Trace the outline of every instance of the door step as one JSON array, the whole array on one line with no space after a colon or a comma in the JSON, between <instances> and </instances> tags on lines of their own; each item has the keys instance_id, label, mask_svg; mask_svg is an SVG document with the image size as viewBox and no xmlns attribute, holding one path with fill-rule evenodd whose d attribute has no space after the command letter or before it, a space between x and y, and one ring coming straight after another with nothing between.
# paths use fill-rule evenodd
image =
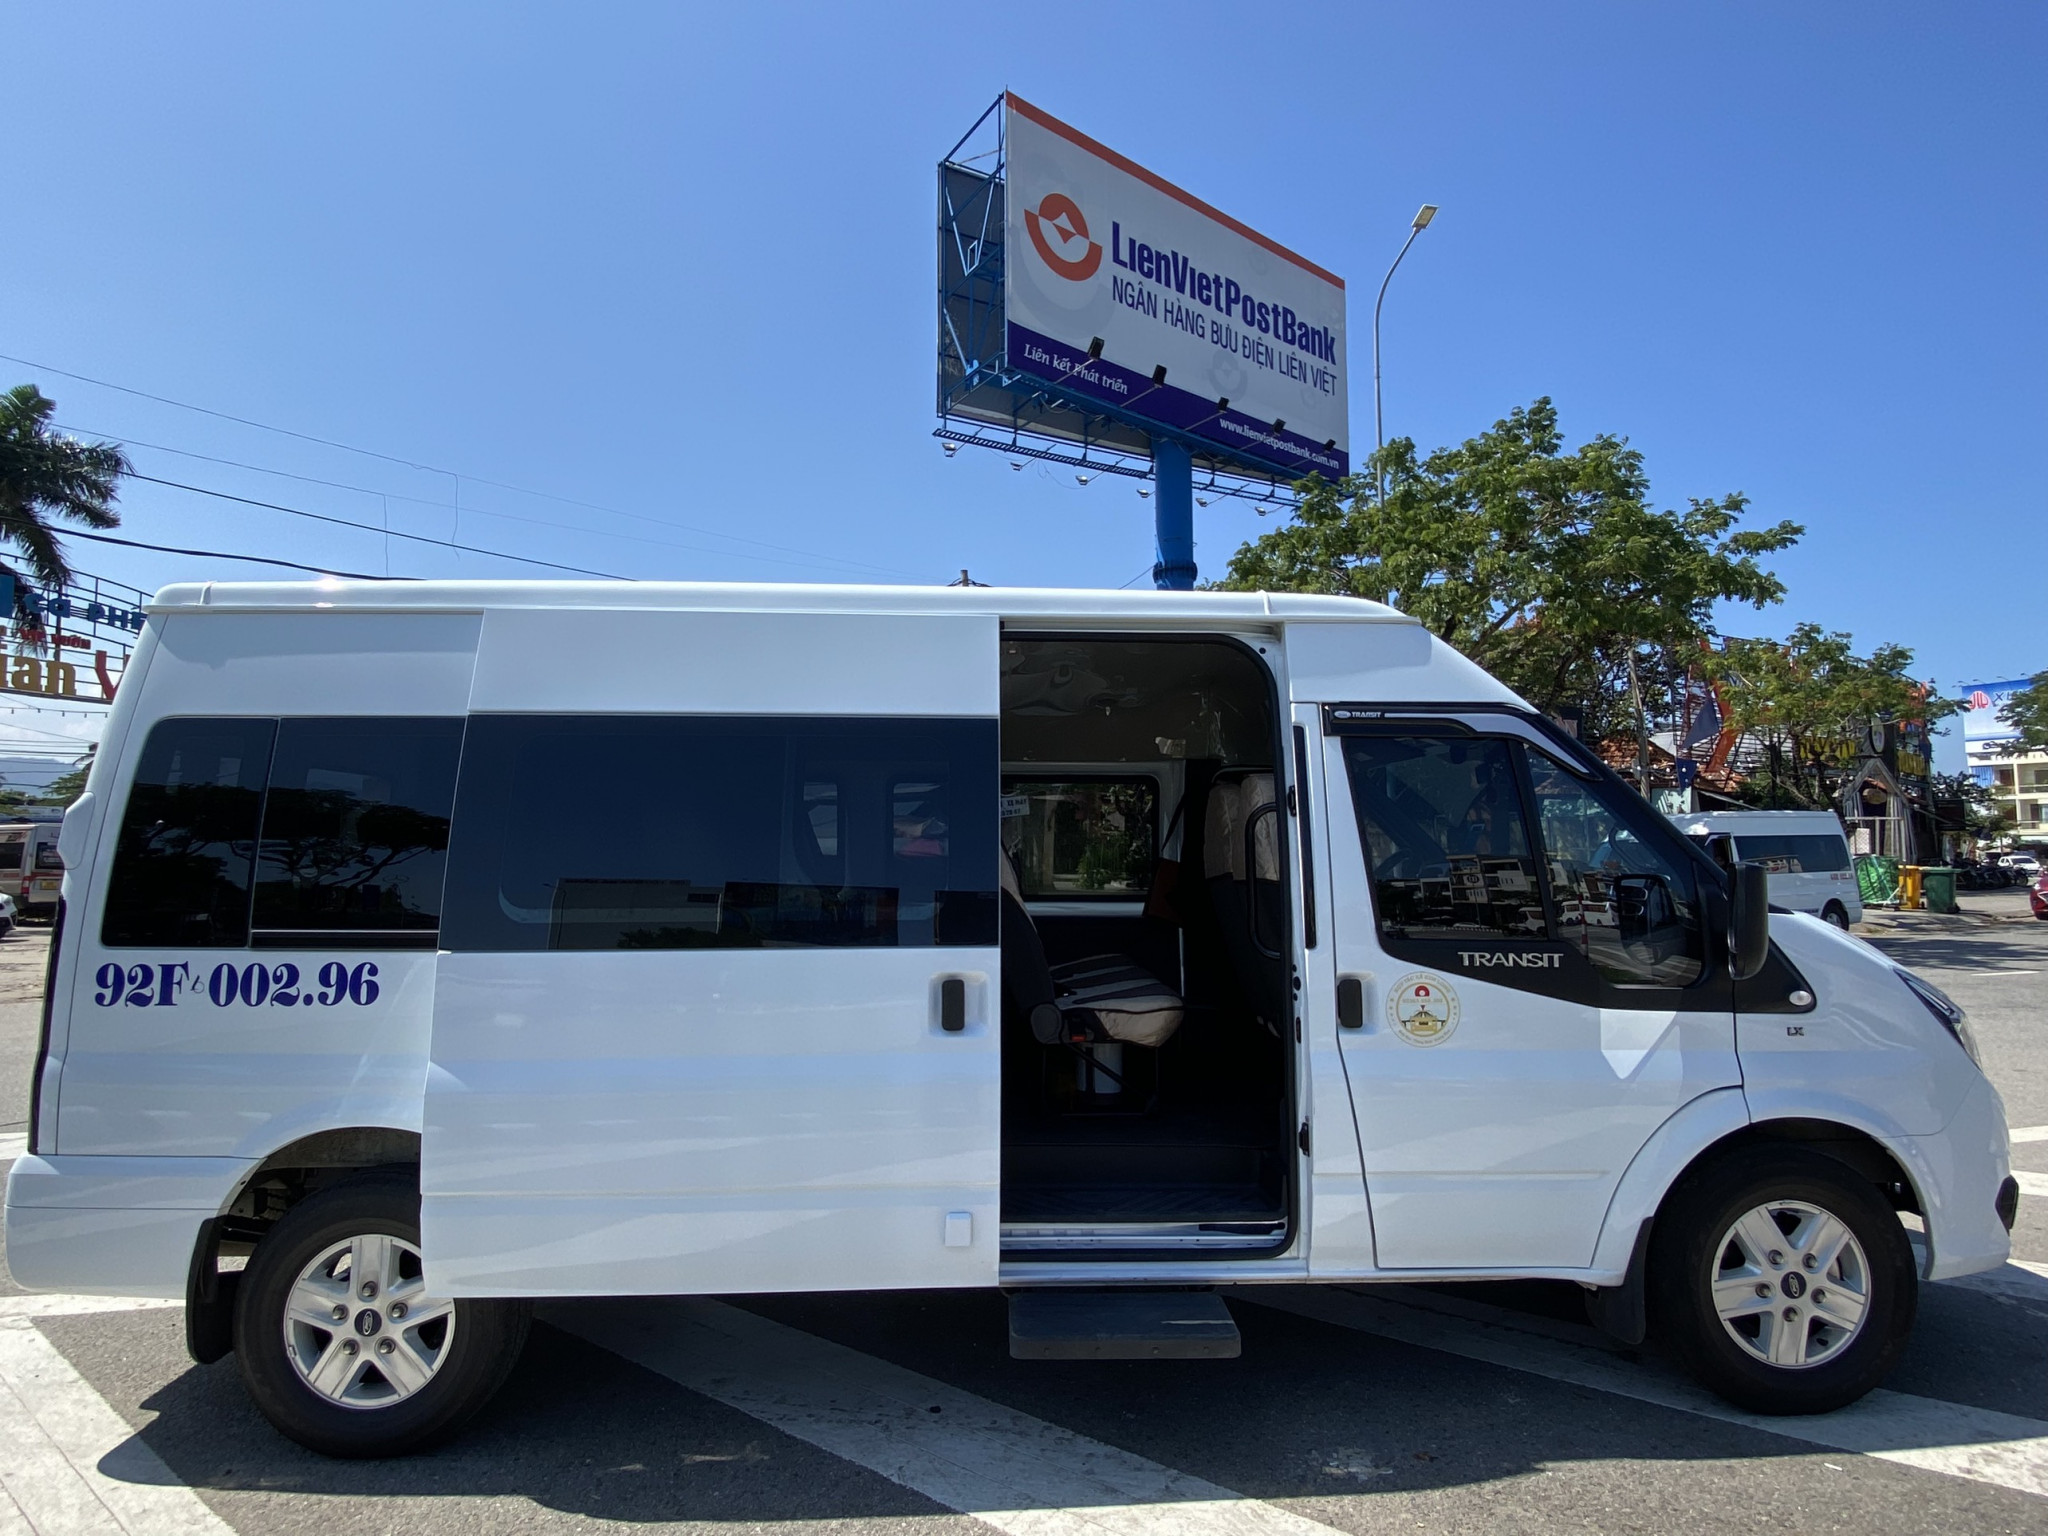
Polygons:
<instances>
[{"instance_id":1,"label":"door step","mask_svg":"<svg viewBox=\"0 0 2048 1536\"><path fill-rule=\"evenodd\" d=\"M1242 1339L1222 1298L1213 1292L1144 1290L1026 1290L1010 1295L1009 1326L1011 1357L1018 1359L1053 1360L1208 1359L1238 1358Z\"/></svg>"}]
</instances>

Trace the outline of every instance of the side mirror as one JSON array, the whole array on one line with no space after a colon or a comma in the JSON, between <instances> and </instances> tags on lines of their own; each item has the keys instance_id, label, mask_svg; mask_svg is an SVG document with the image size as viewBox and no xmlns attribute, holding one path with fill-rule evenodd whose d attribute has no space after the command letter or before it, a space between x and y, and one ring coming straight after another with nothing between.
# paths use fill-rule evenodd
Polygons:
<instances>
[{"instance_id":1,"label":"side mirror","mask_svg":"<svg viewBox=\"0 0 2048 1536\"><path fill-rule=\"evenodd\" d=\"M1743 862L1735 865L1731 886L1731 908L1729 928L1730 971L1734 981L1745 981L1760 973L1768 956L1770 939L1768 871L1761 863Z\"/></svg>"}]
</instances>

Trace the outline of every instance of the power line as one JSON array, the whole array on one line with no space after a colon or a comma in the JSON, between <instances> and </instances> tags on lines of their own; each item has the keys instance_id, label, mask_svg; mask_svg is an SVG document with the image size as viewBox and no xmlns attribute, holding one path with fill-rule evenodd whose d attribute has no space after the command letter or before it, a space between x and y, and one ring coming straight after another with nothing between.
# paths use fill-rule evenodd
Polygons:
<instances>
[{"instance_id":1,"label":"power line","mask_svg":"<svg viewBox=\"0 0 2048 1536\"><path fill-rule=\"evenodd\" d=\"M0 360L222 420L429 473L447 475L459 483L463 481L572 506L655 523L664 526L684 528L709 536L792 554L808 553L789 547L676 523L553 493L478 476L466 475L454 470L273 425L14 356L0 352ZM877 566L866 562L839 560L832 563L898 576L913 575L900 569ZM262 471L260 466L243 466L260 472L285 473L280 471ZM453 507L459 517L460 505ZM173 448L158 451L180 452Z\"/></svg>"},{"instance_id":2,"label":"power line","mask_svg":"<svg viewBox=\"0 0 2048 1536\"><path fill-rule=\"evenodd\" d=\"M891 575L905 575L899 571L826 557L792 560L731 550L702 547L626 533L588 528L473 506L466 509L472 513L585 535L643 543L663 548L816 569L844 566ZM447 509L450 504L233 460L73 426L61 426L60 430L98 437L119 437L124 447L136 447L370 496L398 499L415 505ZM784 547L696 528L638 514L602 508L593 509L654 524L779 550Z\"/></svg>"},{"instance_id":3,"label":"power line","mask_svg":"<svg viewBox=\"0 0 2048 1536\"><path fill-rule=\"evenodd\" d=\"M249 506L278 511L312 520L464 552L474 553L601 579L629 580L613 573L578 567L466 544L398 531L292 507L132 472L129 478Z\"/></svg>"},{"instance_id":4,"label":"power line","mask_svg":"<svg viewBox=\"0 0 2048 1536\"><path fill-rule=\"evenodd\" d=\"M279 559L163 545L72 529L65 529L61 536L82 538L98 542L154 551L204 558L220 559L280 567L317 574L365 580L414 580L408 577L395 578L342 571Z\"/></svg>"}]
</instances>

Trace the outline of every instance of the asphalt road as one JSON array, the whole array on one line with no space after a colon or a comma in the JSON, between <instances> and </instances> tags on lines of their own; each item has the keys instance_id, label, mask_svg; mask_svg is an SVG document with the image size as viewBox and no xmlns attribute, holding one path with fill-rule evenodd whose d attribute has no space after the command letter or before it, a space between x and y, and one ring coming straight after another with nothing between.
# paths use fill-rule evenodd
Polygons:
<instances>
[{"instance_id":1,"label":"asphalt road","mask_svg":"<svg viewBox=\"0 0 2048 1536\"><path fill-rule=\"evenodd\" d=\"M277 1437L245 1401L232 1359L201 1369L185 1358L177 1310L26 1299L0 1274L0 1536L17 1532L470 1533L726 1528L866 1536L998 1530L1009 1536L1325 1536L1334 1532L2048 1532L2048 1132L2013 1149L2043 1191L2023 1198L2014 1265L1993 1278L1926 1287L1911 1349L1888 1389L1845 1413L1804 1420L1748 1421L1689 1387L1656 1352L1618 1352L1578 1324L1574 1288L1527 1285L1434 1290L1272 1289L1232 1296L1245 1347L1239 1361L1090 1365L1011 1362L994 1294L906 1293L548 1307L509 1389L460 1441L434 1454L382 1464L328 1462ZM2015 1128L2048 1127L2048 923L1969 924L1920 919L1872 936L1968 1007ZM34 934L0 940L0 1149L24 1121L41 943ZM1967 903L1979 911L2014 907L2002 892Z\"/></svg>"}]
</instances>

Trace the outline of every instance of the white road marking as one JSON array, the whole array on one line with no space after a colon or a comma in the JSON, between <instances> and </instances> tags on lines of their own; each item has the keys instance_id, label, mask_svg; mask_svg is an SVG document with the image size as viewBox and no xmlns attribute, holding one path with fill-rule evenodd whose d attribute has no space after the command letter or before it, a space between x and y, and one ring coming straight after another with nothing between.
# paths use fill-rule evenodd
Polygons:
<instances>
[{"instance_id":1,"label":"white road marking","mask_svg":"<svg viewBox=\"0 0 2048 1536\"><path fill-rule=\"evenodd\" d=\"M231 1536L234 1532L144 1444L112 1408L25 1316L0 1319L0 1485L29 1530L44 1536ZM6 1516L0 1512L0 1530L6 1530Z\"/></svg>"},{"instance_id":2,"label":"white road marking","mask_svg":"<svg viewBox=\"0 0 2048 1536\"><path fill-rule=\"evenodd\" d=\"M1523 1334L1507 1328L1452 1320L1389 1300L1324 1286L1295 1288L1249 1287L1231 1291L1232 1297L1395 1340L1756 1429L1774 1435L2048 1497L2048 1422L1880 1389L1850 1407L1831 1414L1793 1418L1760 1417L1737 1410L1683 1378L1585 1346Z\"/></svg>"},{"instance_id":3,"label":"white road marking","mask_svg":"<svg viewBox=\"0 0 2048 1536\"><path fill-rule=\"evenodd\" d=\"M27 1134L23 1133L0 1133L0 1161L12 1161L26 1154L27 1148Z\"/></svg>"},{"instance_id":4,"label":"white road marking","mask_svg":"<svg viewBox=\"0 0 2048 1536\"><path fill-rule=\"evenodd\" d=\"M1335 1536L1332 1528L826 1340L721 1303L686 1300L548 1305L540 1313L548 1322L774 1427L1013 1536Z\"/></svg>"},{"instance_id":5,"label":"white road marking","mask_svg":"<svg viewBox=\"0 0 2048 1536\"><path fill-rule=\"evenodd\" d=\"M2010 1129L2008 1133L2009 1141L2014 1144L2029 1143L2048 1141L2048 1125Z\"/></svg>"},{"instance_id":6,"label":"white road marking","mask_svg":"<svg viewBox=\"0 0 2048 1536\"><path fill-rule=\"evenodd\" d=\"M182 1302L168 1299L54 1294L28 1294L16 1296L0 1296L0 1320L26 1318L131 1312L182 1307Z\"/></svg>"},{"instance_id":7,"label":"white road marking","mask_svg":"<svg viewBox=\"0 0 2048 1536\"><path fill-rule=\"evenodd\" d=\"M2048 1174L2037 1173L2015 1170L2013 1175L2022 1194L2032 1196L2048 1196Z\"/></svg>"}]
</instances>

